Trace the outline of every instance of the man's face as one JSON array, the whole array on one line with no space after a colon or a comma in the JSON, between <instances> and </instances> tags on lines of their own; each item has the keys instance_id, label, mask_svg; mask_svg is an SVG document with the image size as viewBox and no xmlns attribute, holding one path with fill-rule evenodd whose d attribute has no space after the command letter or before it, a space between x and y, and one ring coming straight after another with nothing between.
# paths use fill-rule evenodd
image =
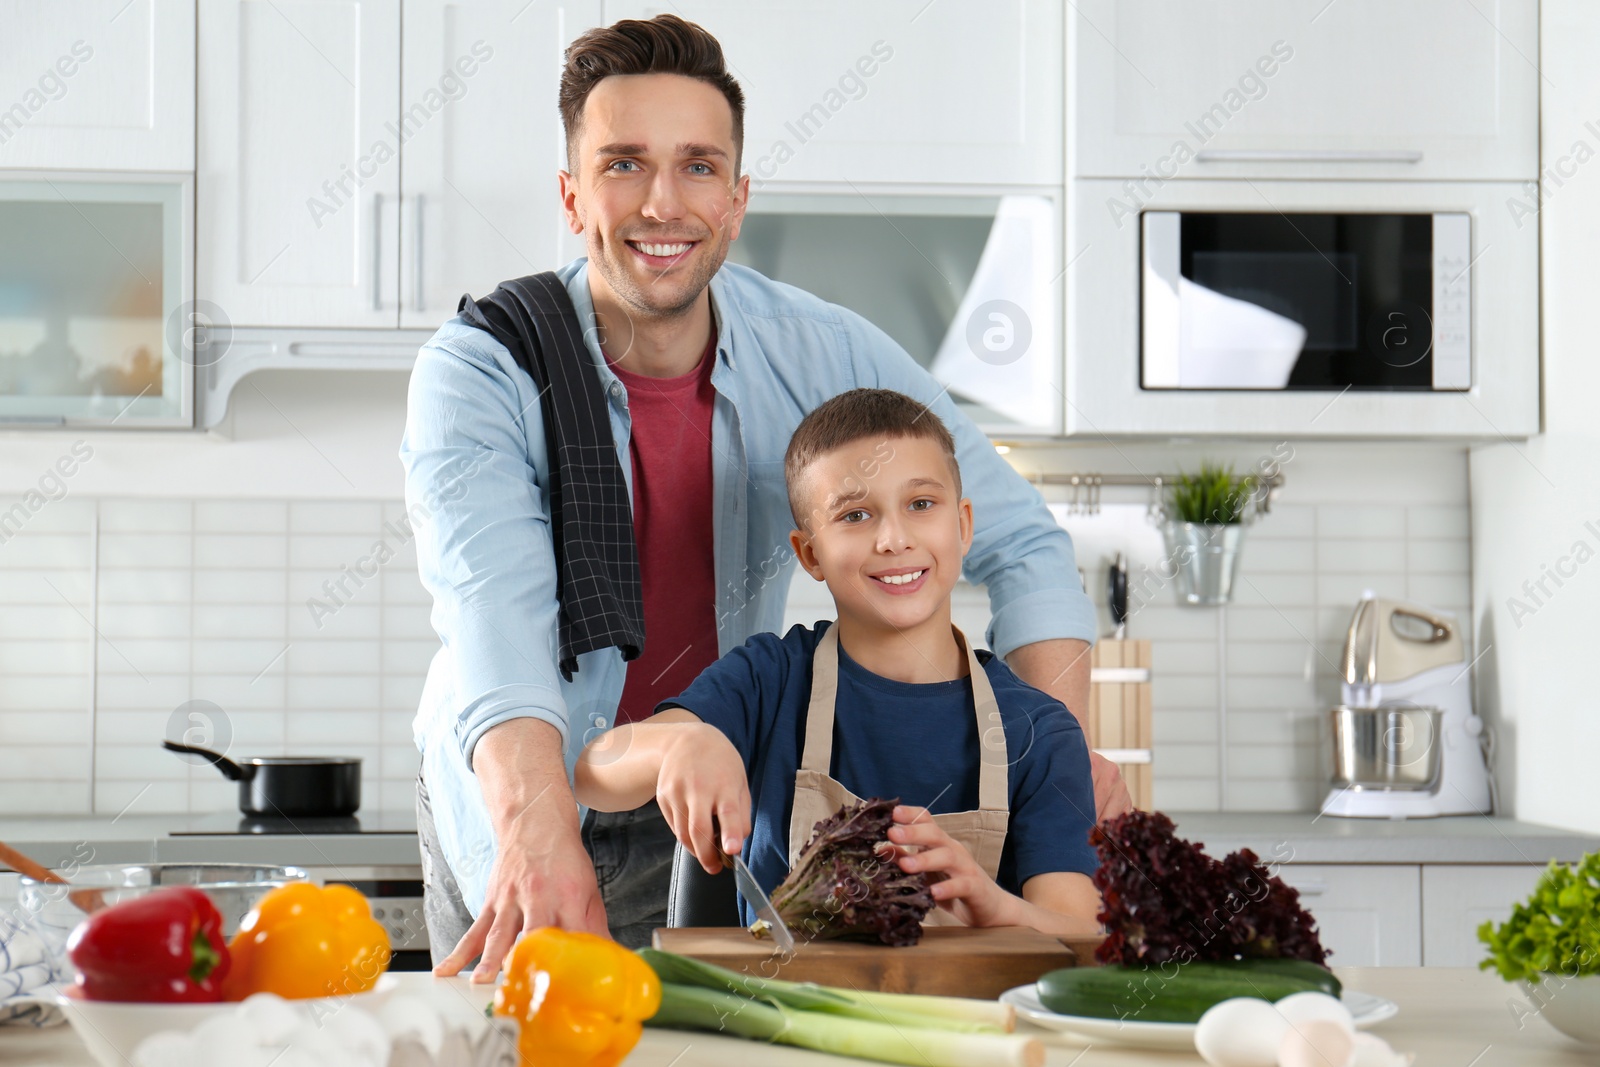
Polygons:
<instances>
[{"instance_id":1,"label":"man's face","mask_svg":"<svg viewBox=\"0 0 1600 1067\"><path fill-rule=\"evenodd\" d=\"M725 259L728 245L738 234L748 195L748 177L737 177L731 108L722 93L703 81L673 74L610 76L597 84L586 99L582 124L569 161L575 171L560 174L563 202L571 231L585 236L589 260L601 283L632 312L644 318L671 317L691 309Z\"/></svg>"},{"instance_id":2,"label":"man's face","mask_svg":"<svg viewBox=\"0 0 1600 1067\"><path fill-rule=\"evenodd\" d=\"M826 581L843 618L848 614L860 625L906 630L929 620L947 603L972 538L971 501L959 497L951 464L938 444L922 438L862 439L823 455L804 470L797 500L804 509L800 522L810 531L797 530L790 537L800 563L813 578Z\"/></svg>"}]
</instances>

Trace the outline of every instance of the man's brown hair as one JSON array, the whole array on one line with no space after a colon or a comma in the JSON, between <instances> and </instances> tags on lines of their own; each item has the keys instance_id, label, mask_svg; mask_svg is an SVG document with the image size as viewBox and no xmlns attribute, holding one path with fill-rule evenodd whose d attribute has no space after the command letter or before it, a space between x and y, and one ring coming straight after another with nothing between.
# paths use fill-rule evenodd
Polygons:
<instances>
[{"instance_id":1,"label":"man's brown hair","mask_svg":"<svg viewBox=\"0 0 1600 1067\"><path fill-rule=\"evenodd\" d=\"M928 407L904 394L888 389L856 388L833 397L806 415L794 432L785 454L785 477L791 509L798 529L809 534L810 526L801 519L803 503L797 493L804 470L824 454L865 438L896 439L925 439L937 444L948 459L958 499L962 492L960 471L953 438L943 422ZM862 480L868 480L878 472L876 462L869 469L858 472Z\"/></svg>"},{"instance_id":2,"label":"man's brown hair","mask_svg":"<svg viewBox=\"0 0 1600 1067\"><path fill-rule=\"evenodd\" d=\"M567 143L569 168L574 170L573 149L580 133L587 96L602 79L613 76L664 73L681 75L706 82L723 93L731 109L736 176L742 156L744 97L738 82L728 73L719 41L704 28L672 14L662 14L650 20L622 20L610 26L593 28L580 36L566 50L558 100Z\"/></svg>"}]
</instances>

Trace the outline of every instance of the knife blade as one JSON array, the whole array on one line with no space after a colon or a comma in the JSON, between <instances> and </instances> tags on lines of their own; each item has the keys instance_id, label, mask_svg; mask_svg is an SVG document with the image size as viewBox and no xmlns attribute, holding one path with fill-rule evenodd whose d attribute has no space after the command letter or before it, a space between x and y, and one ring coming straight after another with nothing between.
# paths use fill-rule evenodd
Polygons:
<instances>
[{"instance_id":1,"label":"knife blade","mask_svg":"<svg viewBox=\"0 0 1600 1067\"><path fill-rule=\"evenodd\" d=\"M725 861L731 864L734 871L737 890L751 906L759 918L768 924L771 935L781 951L787 954L793 953L796 945L792 933L778 915L768 895L761 887L741 855L724 855Z\"/></svg>"}]
</instances>

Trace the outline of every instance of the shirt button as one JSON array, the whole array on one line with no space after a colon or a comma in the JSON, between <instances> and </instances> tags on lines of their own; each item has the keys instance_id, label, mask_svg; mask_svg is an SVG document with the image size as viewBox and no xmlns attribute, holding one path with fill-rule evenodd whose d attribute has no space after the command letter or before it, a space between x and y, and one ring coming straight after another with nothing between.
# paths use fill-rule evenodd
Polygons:
<instances>
[{"instance_id":1,"label":"shirt button","mask_svg":"<svg viewBox=\"0 0 1600 1067\"><path fill-rule=\"evenodd\" d=\"M620 398L623 393L623 387L621 383L617 381L612 381L610 388L610 395L614 398Z\"/></svg>"}]
</instances>

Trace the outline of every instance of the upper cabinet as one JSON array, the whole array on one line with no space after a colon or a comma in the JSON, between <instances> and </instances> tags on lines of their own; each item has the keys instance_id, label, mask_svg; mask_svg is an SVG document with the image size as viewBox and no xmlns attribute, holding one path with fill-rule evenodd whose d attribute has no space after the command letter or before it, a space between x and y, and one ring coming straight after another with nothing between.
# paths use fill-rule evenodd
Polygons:
<instances>
[{"instance_id":1,"label":"upper cabinet","mask_svg":"<svg viewBox=\"0 0 1600 1067\"><path fill-rule=\"evenodd\" d=\"M1069 154L1073 176L1144 179L1150 185L1174 178L1236 177L1467 180L1529 180L1538 173L1538 4L1534 0L1188 0L1077 0L1068 16L1072 89Z\"/></svg>"},{"instance_id":2,"label":"upper cabinet","mask_svg":"<svg viewBox=\"0 0 1600 1067\"><path fill-rule=\"evenodd\" d=\"M197 295L216 304L235 326L396 326L398 309L398 233L401 137L399 129L400 18L398 0L328 0L316 3L273 0L206 2L199 20L200 54Z\"/></svg>"},{"instance_id":3,"label":"upper cabinet","mask_svg":"<svg viewBox=\"0 0 1600 1067\"><path fill-rule=\"evenodd\" d=\"M670 4L633 0L607 0L604 22L671 12L703 25L720 39L728 66L746 94L744 166L757 190L766 182L941 183L996 185L1059 185L1063 176L1063 6L1055 0L992 0L981 6L923 0L775 0L754 5L743 0L685 0Z\"/></svg>"},{"instance_id":4,"label":"upper cabinet","mask_svg":"<svg viewBox=\"0 0 1600 1067\"><path fill-rule=\"evenodd\" d=\"M567 167L557 99L564 50L571 39L600 20L599 0L560 3L495 0L454 3L441 0L404 0L400 111L403 205L400 220L400 324L433 329L454 314L463 292L482 297L506 279L551 269L582 253L580 239L570 237L561 211L557 173Z\"/></svg>"},{"instance_id":5,"label":"upper cabinet","mask_svg":"<svg viewBox=\"0 0 1600 1067\"><path fill-rule=\"evenodd\" d=\"M567 259L556 174L565 165L556 96L566 42L599 19L599 1L555 4L510 0L457 3L433 0L327 0L313 4L273 0L217 0L201 12L198 295L216 303L235 327L435 327L453 315L462 294L483 295L505 279L555 267Z\"/></svg>"},{"instance_id":6,"label":"upper cabinet","mask_svg":"<svg viewBox=\"0 0 1600 1067\"><path fill-rule=\"evenodd\" d=\"M0 69L5 75L0 109L0 168L31 168L59 170L191 171L195 160L195 0L81 0L69 6L30 0L0 0Z\"/></svg>"}]
</instances>

